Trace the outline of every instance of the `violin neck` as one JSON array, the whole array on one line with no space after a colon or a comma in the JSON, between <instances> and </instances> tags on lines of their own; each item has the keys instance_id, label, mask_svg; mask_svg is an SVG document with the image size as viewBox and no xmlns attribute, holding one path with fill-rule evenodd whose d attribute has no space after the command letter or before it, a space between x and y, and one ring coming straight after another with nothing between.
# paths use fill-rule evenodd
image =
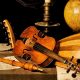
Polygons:
<instances>
[{"instance_id":1,"label":"violin neck","mask_svg":"<svg viewBox=\"0 0 80 80\"><path fill-rule=\"evenodd\" d=\"M51 50L50 50L38 43L35 43L33 47L34 49L50 57L53 59L57 59L55 60L59 61L63 63L66 63L66 60L57 54L55 53Z\"/></svg>"}]
</instances>

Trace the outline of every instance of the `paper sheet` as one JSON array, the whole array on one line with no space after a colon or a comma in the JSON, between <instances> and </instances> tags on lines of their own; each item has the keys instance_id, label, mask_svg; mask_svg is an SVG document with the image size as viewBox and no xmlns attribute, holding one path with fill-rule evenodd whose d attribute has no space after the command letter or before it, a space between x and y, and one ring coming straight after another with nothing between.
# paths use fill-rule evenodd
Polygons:
<instances>
[{"instance_id":1,"label":"paper sheet","mask_svg":"<svg viewBox=\"0 0 80 80\"><path fill-rule=\"evenodd\" d=\"M80 80L80 74L79 72L76 76L76 78L74 78L72 77L72 73L73 73L75 72L71 70L69 73L66 73L66 69L58 67L59 66L56 66L57 74L57 80Z\"/></svg>"},{"instance_id":2,"label":"paper sheet","mask_svg":"<svg viewBox=\"0 0 80 80\"><path fill-rule=\"evenodd\" d=\"M7 46L7 43L0 43L0 51L7 50L11 49L11 45Z\"/></svg>"},{"instance_id":3,"label":"paper sheet","mask_svg":"<svg viewBox=\"0 0 80 80\"><path fill-rule=\"evenodd\" d=\"M6 70L17 69L21 67L12 66L12 65L1 62L0 63L0 70ZM4 58L12 60L19 61L13 56L7 56L9 57L4 57Z\"/></svg>"},{"instance_id":4,"label":"paper sheet","mask_svg":"<svg viewBox=\"0 0 80 80\"><path fill-rule=\"evenodd\" d=\"M12 65L1 62L0 63L0 70L8 70L20 68L21 67L12 66ZM7 44L5 43L0 43L0 51L2 51L11 49L11 45L7 46ZM3 57L11 60L19 61L14 57L16 56L6 56L8 57Z\"/></svg>"}]
</instances>

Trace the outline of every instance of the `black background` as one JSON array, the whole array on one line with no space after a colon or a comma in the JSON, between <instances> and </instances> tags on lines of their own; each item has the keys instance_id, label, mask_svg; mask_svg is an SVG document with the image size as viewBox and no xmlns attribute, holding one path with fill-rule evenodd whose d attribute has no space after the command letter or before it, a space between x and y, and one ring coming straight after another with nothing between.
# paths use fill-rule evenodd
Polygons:
<instances>
[{"instance_id":1,"label":"black background","mask_svg":"<svg viewBox=\"0 0 80 80\"><path fill-rule=\"evenodd\" d=\"M21 4L14 0L15 1L11 0L2 0L0 3L1 4L0 9L0 19L1 23L4 19L8 19L10 22L12 26L16 39L18 39L23 30L27 28L29 26L34 25L35 22L38 22L43 20L43 8L44 0L22 0L25 1L27 5L26 7L21 5ZM50 20L54 23L52 24L59 23L60 23L60 26L55 27L51 28L49 28L49 31L47 35L54 37L57 41L58 40L67 36L74 34L76 32L74 32L69 28L64 19L64 8L66 4L69 1L67 0L52 0L50 10ZM6 36L5 31L7 31L3 29L3 25L0 25L0 42L5 42L6 40Z\"/></svg>"}]
</instances>

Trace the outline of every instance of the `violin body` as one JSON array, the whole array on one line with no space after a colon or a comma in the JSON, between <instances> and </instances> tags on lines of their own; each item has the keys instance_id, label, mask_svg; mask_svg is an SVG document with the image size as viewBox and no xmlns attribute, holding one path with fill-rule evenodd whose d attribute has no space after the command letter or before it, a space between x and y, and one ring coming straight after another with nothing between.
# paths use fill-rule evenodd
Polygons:
<instances>
[{"instance_id":1,"label":"violin body","mask_svg":"<svg viewBox=\"0 0 80 80\"><path fill-rule=\"evenodd\" d=\"M43 67L48 66L53 60L53 59L42 53L33 49L29 48L29 47L27 43L31 40L32 40L39 43L40 44L51 50L53 50L55 46L56 43L54 38L46 36L43 37L43 38L39 36L39 32L41 32L35 28L37 27L31 26L29 27L23 31L21 35L20 36L21 38L25 38L29 39L25 41L25 43L21 40L17 40L15 44L15 46L13 50L14 55L20 56L24 56L22 55L27 54L31 56L31 60Z\"/></svg>"}]
</instances>

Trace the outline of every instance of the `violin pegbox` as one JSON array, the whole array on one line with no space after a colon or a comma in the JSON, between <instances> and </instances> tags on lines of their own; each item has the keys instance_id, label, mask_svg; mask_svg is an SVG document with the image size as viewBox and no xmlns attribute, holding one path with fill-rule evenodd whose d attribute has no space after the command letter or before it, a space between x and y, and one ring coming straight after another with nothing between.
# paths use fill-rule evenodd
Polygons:
<instances>
[{"instance_id":1,"label":"violin pegbox","mask_svg":"<svg viewBox=\"0 0 80 80\"><path fill-rule=\"evenodd\" d=\"M12 27L7 19L4 19L6 20L2 20L4 21L2 22L4 26L4 27L6 30L8 35L9 43L10 44L12 49L14 48L15 38Z\"/></svg>"},{"instance_id":2,"label":"violin pegbox","mask_svg":"<svg viewBox=\"0 0 80 80\"><path fill-rule=\"evenodd\" d=\"M76 63L73 62L74 56L71 56L73 57L69 60L71 61L68 61L68 65L67 72L68 74L72 68L74 71L74 73L72 73L72 77L75 78L77 73L80 72L80 67L79 62L80 60L78 59L77 58Z\"/></svg>"}]
</instances>

